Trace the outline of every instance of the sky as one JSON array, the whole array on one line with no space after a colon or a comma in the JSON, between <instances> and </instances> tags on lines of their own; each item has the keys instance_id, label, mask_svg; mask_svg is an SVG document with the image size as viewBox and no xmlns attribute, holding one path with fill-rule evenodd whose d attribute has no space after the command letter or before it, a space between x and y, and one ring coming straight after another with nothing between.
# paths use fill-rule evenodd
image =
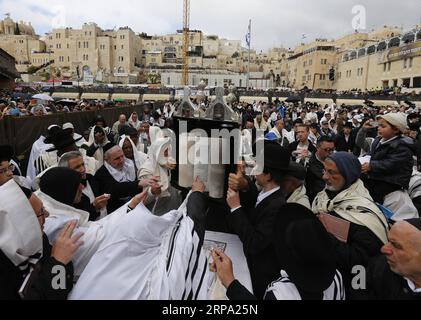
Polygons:
<instances>
[{"instance_id":1,"label":"sky","mask_svg":"<svg viewBox=\"0 0 421 320\"><path fill-rule=\"evenodd\" d=\"M408 30L421 23L421 2L417 0L323 0L317 1L309 0L191 0L191 29L201 30L208 35L214 35L233 40L241 40L246 47L245 38L250 18L252 22L252 48L259 52L275 47L293 48L302 42L309 42L317 38L333 39L351 33L356 29L363 32L385 25L398 26ZM160 35L174 32L182 28L183 0L73 0L69 1L57 0L0 0L1 20L7 12L14 21L31 21L37 34L42 35L56 27L62 26L80 28L84 22L95 22L103 29L110 29L127 26L131 27L135 32L145 32L150 35Z\"/></svg>"}]
</instances>

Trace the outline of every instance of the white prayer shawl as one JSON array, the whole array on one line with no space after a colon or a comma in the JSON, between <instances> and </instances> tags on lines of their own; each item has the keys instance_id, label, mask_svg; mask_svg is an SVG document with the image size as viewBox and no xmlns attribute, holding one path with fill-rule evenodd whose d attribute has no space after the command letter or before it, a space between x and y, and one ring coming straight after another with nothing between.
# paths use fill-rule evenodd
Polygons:
<instances>
[{"instance_id":1,"label":"white prayer shawl","mask_svg":"<svg viewBox=\"0 0 421 320\"><path fill-rule=\"evenodd\" d=\"M81 146L88 143L87 142L80 134L74 133L73 135L73 139L76 140L80 139L78 138L83 138L75 143L78 148L79 148L83 147Z\"/></svg>"},{"instance_id":2,"label":"white prayer shawl","mask_svg":"<svg viewBox=\"0 0 421 320\"><path fill-rule=\"evenodd\" d=\"M54 147L52 144L45 144L44 142L45 138L44 136L40 136L34 143L32 147L28 164L27 173L27 178L31 184L39 172L37 172L34 164L35 162L41 154L42 153L47 150Z\"/></svg>"},{"instance_id":3,"label":"white prayer shawl","mask_svg":"<svg viewBox=\"0 0 421 320\"><path fill-rule=\"evenodd\" d=\"M74 220L78 220L78 225L73 234L84 233L82 238L83 244L77 251L72 261L74 266L74 272L76 276L81 275L86 266L99 247L102 242L108 233L112 233L114 229L121 219L121 218L127 211L127 204L123 207L99 221L93 222L89 222L89 213L72 207L59 202L39 190L35 193L41 200L44 206L50 214L45 222L44 231L48 238L50 243L54 243L67 223Z\"/></svg>"},{"instance_id":4,"label":"white prayer shawl","mask_svg":"<svg viewBox=\"0 0 421 320\"><path fill-rule=\"evenodd\" d=\"M164 107L164 116L166 119L171 118L172 118L173 115L175 111L175 106L171 104L170 107L170 111L167 110L167 106Z\"/></svg>"},{"instance_id":5,"label":"white prayer shawl","mask_svg":"<svg viewBox=\"0 0 421 320\"><path fill-rule=\"evenodd\" d=\"M95 127L92 127L89 137L88 144L89 147L93 145L97 146L98 148L96 151L93 156L100 164L101 166L104 162L104 158L103 160L104 155L103 150L103 146L110 142L108 139L106 131L104 128L100 127L104 133L105 136L104 141L102 144L103 145L97 145L95 142L95 137L94 133L95 129L97 126L93 126Z\"/></svg>"},{"instance_id":6,"label":"white prayer shawl","mask_svg":"<svg viewBox=\"0 0 421 320\"><path fill-rule=\"evenodd\" d=\"M106 162L103 163L105 167L113 178L119 183L124 182L132 182L136 180L136 175L135 168L133 162L129 159L125 158L123 168L120 170L113 168L111 165Z\"/></svg>"},{"instance_id":7,"label":"white prayer shawl","mask_svg":"<svg viewBox=\"0 0 421 320\"><path fill-rule=\"evenodd\" d=\"M160 178L161 193L160 197L166 197L170 196L168 190L170 186L170 182L169 171L165 166L171 158L169 157L165 157L164 154L165 149L169 148L170 148L170 138L162 138L157 140L150 146L148 154L148 158L142 166L139 171L139 181L143 178L147 178L151 176L156 176ZM169 155L172 151L169 149Z\"/></svg>"},{"instance_id":8,"label":"white prayer shawl","mask_svg":"<svg viewBox=\"0 0 421 320\"><path fill-rule=\"evenodd\" d=\"M158 139L163 138L164 138L163 132L162 131L159 127L153 126L152 125L149 129L149 134L151 145Z\"/></svg>"},{"instance_id":9,"label":"white prayer shawl","mask_svg":"<svg viewBox=\"0 0 421 320\"><path fill-rule=\"evenodd\" d=\"M388 224L384 215L373 201L368 191L361 180L357 180L353 185L339 193L334 199L330 200L325 190L319 193L314 200L312 207L312 211L316 214L334 212L344 219L356 224L369 228L385 245L388 241L387 235L388 231Z\"/></svg>"},{"instance_id":10,"label":"white prayer shawl","mask_svg":"<svg viewBox=\"0 0 421 320\"><path fill-rule=\"evenodd\" d=\"M419 218L419 214L417 209L414 205L407 191L405 190L398 190L385 195L383 206L391 210L395 214L392 216L392 220L397 221L409 220L410 219Z\"/></svg>"},{"instance_id":11,"label":"white prayer shawl","mask_svg":"<svg viewBox=\"0 0 421 320\"><path fill-rule=\"evenodd\" d=\"M294 283L290 280L288 274L283 269L281 272L281 277L277 280L271 283L267 289L266 293L271 292L275 296L277 300L302 300L301 296L297 288ZM342 277L339 271L336 271L333 282L329 288L323 292L323 300L345 300L345 286L344 288Z\"/></svg>"},{"instance_id":12,"label":"white prayer shawl","mask_svg":"<svg viewBox=\"0 0 421 320\"><path fill-rule=\"evenodd\" d=\"M160 300L207 299L210 280L207 258L202 248L198 237L194 229L194 223L187 215L185 202L178 210L170 212L163 216L155 216L142 204L123 217L120 223L101 245L98 251L93 257L71 293L69 299L74 300Z\"/></svg>"},{"instance_id":13,"label":"white prayer shawl","mask_svg":"<svg viewBox=\"0 0 421 320\"><path fill-rule=\"evenodd\" d=\"M133 113L132 113L128 121L129 125L133 127L133 128L137 130L139 129L141 125L141 120L140 122L138 118L137 121L134 121L133 118Z\"/></svg>"},{"instance_id":14,"label":"white prayer shawl","mask_svg":"<svg viewBox=\"0 0 421 320\"><path fill-rule=\"evenodd\" d=\"M35 264L42 255L43 245L41 228L34 211L31 205L23 192L17 184L12 179L0 187L0 197L1 201L0 214L0 249L14 265L21 268L21 270L26 269L28 263ZM31 261L31 256L39 254L37 261Z\"/></svg>"},{"instance_id":15,"label":"white prayer shawl","mask_svg":"<svg viewBox=\"0 0 421 320\"><path fill-rule=\"evenodd\" d=\"M257 121L257 119L254 120L254 125L256 129L266 131L266 130L270 130L270 126L263 118L259 124Z\"/></svg>"},{"instance_id":16,"label":"white prayer shawl","mask_svg":"<svg viewBox=\"0 0 421 320\"><path fill-rule=\"evenodd\" d=\"M299 187L291 194L291 196L287 199L287 203L296 203L301 205L309 209L310 210L312 209L311 206L308 196L306 194L306 189L304 185Z\"/></svg>"},{"instance_id":17,"label":"white prayer shawl","mask_svg":"<svg viewBox=\"0 0 421 320\"><path fill-rule=\"evenodd\" d=\"M134 161L136 165L136 169L139 170L145 161L147 160L148 156L144 153L138 150L131 138L129 136L123 135L120 139L119 145L122 149L126 139L128 139L132 146L134 157Z\"/></svg>"},{"instance_id":18,"label":"white prayer shawl","mask_svg":"<svg viewBox=\"0 0 421 320\"><path fill-rule=\"evenodd\" d=\"M413 170L413 173L410 181L409 186L408 192L412 200L413 199L421 196L421 174L419 171L415 170Z\"/></svg>"}]
</instances>

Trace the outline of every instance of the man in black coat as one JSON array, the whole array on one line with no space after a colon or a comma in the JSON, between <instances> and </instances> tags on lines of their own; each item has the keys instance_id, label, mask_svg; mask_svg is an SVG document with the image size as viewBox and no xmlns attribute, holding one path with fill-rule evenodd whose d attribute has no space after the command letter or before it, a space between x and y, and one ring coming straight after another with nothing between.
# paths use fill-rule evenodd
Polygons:
<instances>
[{"instance_id":1,"label":"man in black coat","mask_svg":"<svg viewBox=\"0 0 421 320\"><path fill-rule=\"evenodd\" d=\"M155 177L143 180L140 182L136 179L136 175L133 168L131 175L131 179L127 178L130 174L127 170L126 165L127 162L121 147L109 144L104 147L104 165L96 172L95 177L101 188L101 193L110 195L107 207L108 214L110 214L121 207L137 194L141 193L144 187L151 186L151 192L154 194L160 194L160 189Z\"/></svg>"},{"instance_id":2,"label":"man in black coat","mask_svg":"<svg viewBox=\"0 0 421 320\"><path fill-rule=\"evenodd\" d=\"M329 155L330 156L335 150L335 146L334 141L330 138L326 136L319 137L317 144L317 150L312 156L307 166L306 185L307 194L311 203L319 192L321 192L325 187L325 182L323 179L324 165L323 163Z\"/></svg>"},{"instance_id":3,"label":"man in black coat","mask_svg":"<svg viewBox=\"0 0 421 320\"><path fill-rule=\"evenodd\" d=\"M292 156L292 160L298 162L304 166L306 166L309 160L313 154L317 151L316 148L309 139L310 130L309 126L301 124L296 126L297 141L294 142L288 145L288 148Z\"/></svg>"},{"instance_id":4,"label":"man in black coat","mask_svg":"<svg viewBox=\"0 0 421 320\"><path fill-rule=\"evenodd\" d=\"M262 299L267 287L269 283L275 279L279 271L279 266L274 258L275 250L272 243L273 233L273 226L280 208L286 203L285 196L280 188L280 184L285 171L289 165L289 153L287 149L282 147L277 142L271 142L265 141L264 158L263 173L258 175L256 170L255 175L257 182L263 190L259 193L254 182L244 176L240 169L236 174L231 174L229 180L229 188L227 198L227 202L232 211L227 217L227 222L232 231L239 236L242 242L250 271L254 293L258 299Z\"/></svg>"},{"instance_id":5,"label":"man in black coat","mask_svg":"<svg viewBox=\"0 0 421 320\"><path fill-rule=\"evenodd\" d=\"M86 168L82 154L78 151L75 151L64 154L59 161L59 167L64 167L69 168L80 173L82 177L82 183L85 187L82 196L81 200L78 204L74 204L75 208L88 212L89 212L89 220L94 221L98 219L103 212L102 216L106 215L106 209L110 196L106 194L101 194L100 185L95 177L86 173Z\"/></svg>"},{"instance_id":6,"label":"man in black coat","mask_svg":"<svg viewBox=\"0 0 421 320\"><path fill-rule=\"evenodd\" d=\"M348 122L344 125L344 129L342 133L337 136L336 135L335 143L336 149L339 153L340 151L347 152L354 152L355 144L355 136L352 129L352 123Z\"/></svg>"},{"instance_id":7,"label":"man in black coat","mask_svg":"<svg viewBox=\"0 0 421 320\"><path fill-rule=\"evenodd\" d=\"M421 219L412 219L412 220L396 223L391 229L389 233L389 243L382 247L383 256L378 257L373 259L368 267L366 288L354 289L352 298L356 299L401 300L421 300Z\"/></svg>"},{"instance_id":8,"label":"man in black coat","mask_svg":"<svg viewBox=\"0 0 421 320\"><path fill-rule=\"evenodd\" d=\"M29 201L32 210L27 210L28 206L22 203L27 201L22 193L21 203L5 204L3 208L9 216L13 215L17 217L8 221L16 221L25 220L25 223L15 224L15 233L5 237L9 240L9 244L0 251L0 300L65 300L73 287L73 269L72 258L82 244L79 240L83 234L72 235L78 221L71 221L64 228L56 242L51 246L47 237L42 231L48 212L44 209L42 201L27 189L22 188ZM13 243L25 243L25 241L30 243L20 244L26 247L18 248L15 252L7 248ZM57 276L59 271L64 269L64 284L57 280ZM29 256L25 255L34 250L27 247L34 248L36 242L40 244L38 252ZM25 256L26 260L18 265L13 262L17 255L21 256L19 261ZM14 182L10 182L2 188L18 188ZM36 228L40 234L35 237ZM23 236L26 240L18 238ZM32 219L30 215L36 215ZM1 242L0 247L4 247Z\"/></svg>"}]
</instances>

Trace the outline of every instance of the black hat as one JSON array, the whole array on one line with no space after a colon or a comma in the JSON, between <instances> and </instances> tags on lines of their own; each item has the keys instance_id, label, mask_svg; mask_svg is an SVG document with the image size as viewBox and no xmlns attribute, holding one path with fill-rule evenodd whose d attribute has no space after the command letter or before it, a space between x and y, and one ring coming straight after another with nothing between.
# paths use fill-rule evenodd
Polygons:
<instances>
[{"instance_id":1,"label":"black hat","mask_svg":"<svg viewBox=\"0 0 421 320\"><path fill-rule=\"evenodd\" d=\"M71 134L67 131L63 130L60 127L60 131L55 134L52 138L52 143L54 146L54 148L52 148L46 151L47 152L55 151L63 149L72 145L81 140L84 137L81 137L75 140Z\"/></svg>"},{"instance_id":2,"label":"black hat","mask_svg":"<svg viewBox=\"0 0 421 320\"><path fill-rule=\"evenodd\" d=\"M0 148L0 161L9 161L12 159L13 155L13 148L9 145L1 145Z\"/></svg>"},{"instance_id":3,"label":"black hat","mask_svg":"<svg viewBox=\"0 0 421 320\"><path fill-rule=\"evenodd\" d=\"M409 223L415 227L419 230L421 231L421 219L419 218L413 218L415 219L405 220Z\"/></svg>"},{"instance_id":4,"label":"black hat","mask_svg":"<svg viewBox=\"0 0 421 320\"><path fill-rule=\"evenodd\" d=\"M54 135L55 135L62 130L59 125L53 125L48 128L46 137L44 141L45 144L52 144Z\"/></svg>"},{"instance_id":5,"label":"black hat","mask_svg":"<svg viewBox=\"0 0 421 320\"><path fill-rule=\"evenodd\" d=\"M352 130L353 126L352 122L346 122L344 126L344 128L351 128Z\"/></svg>"},{"instance_id":6,"label":"black hat","mask_svg":"<svg viewBox=\"0 0 421 320\"><path fill-rule=\"evenodd\" d=\"M121 130L121 135L132 136L138 134L138 131L134 128L130 126L124 126Z\"/></svg>"},{"instance_id":7,"label":"black hat","mask_svg":"<svg viewBox=\"0 0 421 320\"><path fill-rule=\"evenodd\" d=\"M293 283L301 290L310 293L323 293L332 284L336 271L335 253L332 241L323 225L318 219L314 213L302 205L296 204L287 204L280 209L275 225L274 236L276 252L281 268L285 270Z\"/></svg>"},{"instance_id":8,"label":"black hat","mask_svg":"<svg viewBox=\"0 0 421 320\"><path fill-rule=\"evenodd\" d=\"M103 151L104 154L111 149L117 145L115 144L110 142L108 143L102 147Z\"/></svg>"},{"instance_id":9,"label":"black hat","mask_svg":"<svg viewBox=\"0 0 421 320\"><path fill-rule=\"evenodd\" d=\"M286 171L289 167L290 161L291 156L289 151L287 148L283 147L278 143L274 141L264 140L264 167L269 169L273 169L282 171Z\"/></svg>"},{"instance_id":10,"label":"black hat","mask_svg":"<svg viewBox=\"0 0 421 320\"><path fill-rule=\"evenodd\" d=\"M299 180L305 180L306 178L306 170L304 166L293 161L291 161L289 165L289 167L286 172L286 175L294 177Z\"/></svg>"}]
</instances>

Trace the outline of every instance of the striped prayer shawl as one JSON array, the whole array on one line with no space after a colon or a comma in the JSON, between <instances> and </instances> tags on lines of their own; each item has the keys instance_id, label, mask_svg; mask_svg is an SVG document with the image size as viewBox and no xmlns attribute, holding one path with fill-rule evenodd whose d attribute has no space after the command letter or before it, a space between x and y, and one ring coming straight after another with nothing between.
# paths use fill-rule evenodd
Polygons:
<instances>
[{"instance_id":1,"label":"striped prayer shawl","mask_svg":"<svg viewBox=\"0 0 421 320\"><path fill-rule=\"evenodd\" d=\"M271 294L275 296L276 300L302 300L302 299L298 290L294 283L291 281L287 273L282 270L281 273L281 277L269 285L265 295L265 299ZM323 296L323 300L345 300L345 290L341 273L337 270L335 274L334 279L331 285L328 289L324 291Z\"/></svg>"}]
</instances>

